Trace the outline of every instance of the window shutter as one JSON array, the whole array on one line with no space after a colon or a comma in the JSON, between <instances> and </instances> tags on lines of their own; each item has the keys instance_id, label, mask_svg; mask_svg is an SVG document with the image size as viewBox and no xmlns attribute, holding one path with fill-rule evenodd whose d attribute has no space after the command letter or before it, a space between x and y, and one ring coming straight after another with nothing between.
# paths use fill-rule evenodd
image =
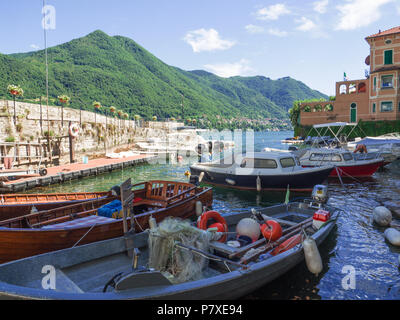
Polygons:
<instances>
[{"instance_id":1,"label":"window shutter","mask_svg":"<svg viewBox=\"0 0 400 320\"><path fill-rule=\"evenodd\" d=\"M387 64L393 64L393 52L392 50L388 50L384 52L384 62L385 66Z\"/></svg>"}]
</instances>

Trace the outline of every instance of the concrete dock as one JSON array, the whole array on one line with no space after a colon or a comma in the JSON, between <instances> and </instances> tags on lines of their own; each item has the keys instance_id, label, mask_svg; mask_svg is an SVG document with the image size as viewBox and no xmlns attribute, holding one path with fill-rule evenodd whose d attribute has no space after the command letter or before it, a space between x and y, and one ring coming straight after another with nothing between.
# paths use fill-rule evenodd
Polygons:
<instances>
[{"instance_id":1,"label":"concrete dock","mask_svg":"<svg viewBox=\"0 0 400 320\"><path fill-rule=\"evenodd\" d=\"M14 193L23 191L37 187L46 186L54 184L95 175L97 175L121 169L154 160L157 156L153 155L143 155L141 154L119 159L102 158L90 160L87 164L81 163L76 163L51 167L47 168L47 176L33 176L5 182L0 182L0 192L5 193Z\"/></svg>"}]
</instances>

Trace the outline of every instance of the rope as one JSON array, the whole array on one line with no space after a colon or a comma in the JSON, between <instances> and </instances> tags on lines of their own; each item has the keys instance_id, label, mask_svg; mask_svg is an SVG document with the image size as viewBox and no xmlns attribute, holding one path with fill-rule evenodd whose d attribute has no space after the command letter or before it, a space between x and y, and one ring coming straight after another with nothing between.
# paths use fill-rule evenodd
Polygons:
<instances>
[{"instance_id":1,"label":"rope","mask_svg":"<svg viewBox=\"0 0 400 320\"><path fill-rule=\"evenodd\" d=\"M84 234L85 235L81 237L72 247L73 248L83 239L84 239L89 232L98 224L96 222L95 224L91 226L91 228Z\"/></svg>"}]
</instances>

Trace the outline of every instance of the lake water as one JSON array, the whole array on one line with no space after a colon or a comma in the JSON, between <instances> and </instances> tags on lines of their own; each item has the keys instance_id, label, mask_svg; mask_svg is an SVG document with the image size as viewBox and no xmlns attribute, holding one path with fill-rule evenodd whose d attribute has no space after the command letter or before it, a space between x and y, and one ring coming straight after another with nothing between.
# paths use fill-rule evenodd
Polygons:
<instances>
[{"instance_id":1,"label":"lake water","mask_svg":"<svg viewBox=\"0 0 400 320\"><path fill-rule=\"evenodd\" d=\"M345 189L338 180L328 180L330 200L328 204L343 210L333 231L320 248L325 270L317 277L312 275L302 263L283 276L243 299L400 299L400 279L399 262L400 248L392 246L384 240L383 229L372 224L372 209L388 200L400 200L400 160L374 174L371 179L360 181L345 181ZM126 169L105 175L74 181L61 185L56 185L40 189L35 189L30 192L71 192L108 190L113 186L130 177L133 183L153 179L161 179L187 181L184 172L189 169L189 163L183 164L148 164ZM260 194L253 192L214 188L214 196L213 209L223 214L231 214L244 210L269 206L284 201L285 193L264 192ZM288 137L292 137L293 132L255 132L254 149L258 151L265 147L288 149L279 142ZM355 270L355 288L346 288L346 278L349 274L349 270ZM309 194L291 193L291 199L301 196L309 196ZM193 157L192 162L197 160Z\"/></svg>"}]
</instances>

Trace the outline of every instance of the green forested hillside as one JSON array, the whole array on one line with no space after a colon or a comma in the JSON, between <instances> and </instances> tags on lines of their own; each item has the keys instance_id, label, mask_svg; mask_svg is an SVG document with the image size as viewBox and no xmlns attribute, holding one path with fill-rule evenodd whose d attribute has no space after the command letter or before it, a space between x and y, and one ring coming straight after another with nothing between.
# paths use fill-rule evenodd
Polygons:
<instances>
[{"instance_id":1,"label":"green forested hillside","mask_svg":"<svg viewBox=\"0 0 400 320\"><path fill-rule=\"evenodd\" d=\"M61 94L71 96L70 107L93 110L92 102L96 100L108 107L112 105L133 115L137 114L147 118L155 115L159 118L173 117L181 118L182 94L184 98L184 107L185 117L200 117L205 114L209 117L221 116L227 118L243 117L248 118L288 118L287 110L295 100L309 98L326 98L323 94L312 90L300 82L289 78L278 79L274 81L264 77L243 77L222 78L204 71L186 71L167 65L129 38L118 36L109 36L101 31L96 31L86 36L48 49L49 69L49 95L54 98ZM10 98L6 90L8 84L20 85L24 90L24 99L36 99L45 94L45 65L44 50L34 52L9 55L0 55L0 98Z\"/></svg>"}]
</instances>

